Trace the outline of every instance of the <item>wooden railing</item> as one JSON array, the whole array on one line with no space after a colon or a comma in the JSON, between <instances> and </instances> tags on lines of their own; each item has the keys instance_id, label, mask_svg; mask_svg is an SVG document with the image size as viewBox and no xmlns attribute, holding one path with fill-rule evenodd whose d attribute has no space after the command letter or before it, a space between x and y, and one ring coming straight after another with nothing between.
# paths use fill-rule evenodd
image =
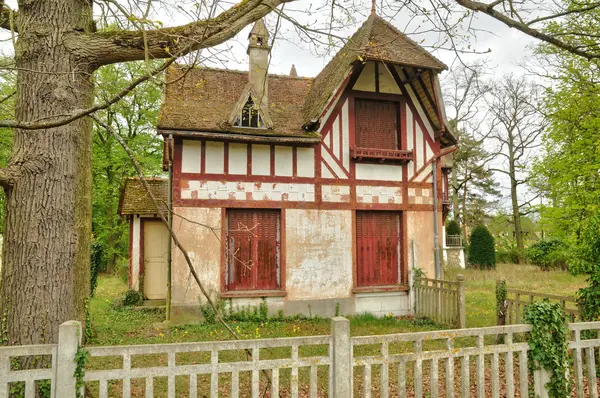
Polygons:
<instances>
[{"instance_id":1,"label":"wooden railing","mask_svg":"<svg viewBox=\"0 0 600 398\"><path fill-rule=\"evenodd\" d=\"M368 159L373 159L386 160L400 162L407 162L413 160L413 151L403 150L398 150L371 148L351 147L351 157L359 159L363 158Z\"/></svg>"},{"instance_id":2,"label":"wooden railing","mask_svg":"<svg viewBox=\"0 0 600 398\"><path fill-rule=\"evenodd\" d=\"M462 247L462 239L461 235L446 235L446 247Z\"/></svg>"},{"instance_id":3,"label":"wooden railing","mask_svg":"<svg viewBox=\"0 0 600 398\"><path fill-rule=\"evenodd\" d=\"M561 304L566 314L569 318L571 322L581 321L580 311L575 298L573 297L556 295L515 289L506 289L507 295L505 305L504 324L518 324L522 323L523 313L525 306L537 301L547 299L552 302L557 302ZM496 282L501 284L501 281Z\"/></svg>"},{"instance_id":4,"label":"wooden railing","mask_svg":"<svg viewBox=\"0 0 600 398\"><path fill-rule=\"evenodd\" d=\"M464 275L457 275L456 281L452 281L419 277L415 277L413 286L415 301L415 315L419 317L426 317L438 323L460 328L466 328L465 292Z\"/></svg>"}]
</instances>

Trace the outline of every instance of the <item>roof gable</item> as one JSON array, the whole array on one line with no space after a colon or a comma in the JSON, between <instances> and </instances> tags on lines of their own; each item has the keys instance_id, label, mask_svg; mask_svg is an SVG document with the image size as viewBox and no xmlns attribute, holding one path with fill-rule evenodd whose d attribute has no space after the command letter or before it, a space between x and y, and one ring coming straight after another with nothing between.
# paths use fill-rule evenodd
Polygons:
<instances>
[{"instance_id":1,"label":"roof gable","mask_svg":"<svg viewBox=\"0 0 600 398\"><path fill-rule=\"evenodd\" d=\"M119 203L118 213L122 215L151 215L158 214L158 211L146 189L142 181L138 178L129 178L125 180ZM168 198L168 183L167 179L161 178L145 178L162 211L166 211L166 205Z\"/></svg>"},{"instance_id":2,"label":"roof gable","mask_svg":"<svg viewBox=\"0 0 600 398\"><path fill-rule=\"evenodd\" d=\"M325 67L321 73L316 77L304 103L303 114L305 122L318 119L336 91L344 82L352 72L355 65L368 59L387 63L431 69L437 71L444 70L448 67L419 45L382 18L373 13Z\"/></svg>"}]
</instances>

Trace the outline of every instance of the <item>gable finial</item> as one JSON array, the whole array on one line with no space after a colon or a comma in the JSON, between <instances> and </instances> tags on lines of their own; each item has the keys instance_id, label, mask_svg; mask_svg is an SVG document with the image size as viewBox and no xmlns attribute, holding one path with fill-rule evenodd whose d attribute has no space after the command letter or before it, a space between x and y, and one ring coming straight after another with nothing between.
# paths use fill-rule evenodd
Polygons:
<instances>
[{"instance_id":1,"label":"gable finial","mask_svg":"<svg viewBox=\"0 0 600 398\"><path fill-rule=\"evenodd\" d=\"M371 14L374 15L376 14L376 0L372 0Z\"/></svg>"}]
</instances>

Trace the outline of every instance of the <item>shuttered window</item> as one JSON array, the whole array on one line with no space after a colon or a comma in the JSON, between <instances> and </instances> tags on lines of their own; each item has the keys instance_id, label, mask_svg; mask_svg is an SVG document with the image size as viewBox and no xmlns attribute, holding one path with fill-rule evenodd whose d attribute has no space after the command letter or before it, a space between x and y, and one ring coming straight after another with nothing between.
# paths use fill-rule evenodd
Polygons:
<instances>
[{"instance_id":1,"label":"shuttered window","mask_svg":"<svg viewBox=\"0 0 600 398\"><path fill-rule=\"evenodd\" d=\"M400 225L401 214L397 212L375 211L356 211L357 270L356 274L358 287L381 286L398 284L399 278L401 238Z\"/></svg>"},{"instance_id":2,"label":"shuttered window","mask_svg":"<svg viewBox=\"0 0 600 398\"><path fill-rule=\"evenodd\" d=\"M243 290L280 290L280 210L248 209L228 209L227 214L227 264L226 287L228 291Z\"/></svg>"},{"instance_id":3,"label":"shuttered window","mask_svg":"<svg viewBox=\"0 0 600 398\"><path fill-rule=\"evenodd\" d=\"M395 150L400 149L400 138L398 132L398 103L394 102L363 99L356 99L355 104L355 129L356 133L355 138L355 146L358 148L365 148Z\"/></svg>"}]
</instances>

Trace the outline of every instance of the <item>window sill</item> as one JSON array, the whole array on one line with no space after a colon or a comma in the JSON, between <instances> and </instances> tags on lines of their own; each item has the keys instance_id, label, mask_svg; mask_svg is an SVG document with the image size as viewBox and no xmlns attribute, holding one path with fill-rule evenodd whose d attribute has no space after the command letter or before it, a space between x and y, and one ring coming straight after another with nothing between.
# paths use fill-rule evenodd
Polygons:
<instances>
[{"instance_id":1,"label":"window sill","mask_svg":"<svg viewBox=\"0 0 600 398\"><path fill-rule=\"evenodd\" d=\"M221 298L252 298L273 297L284 297L288 294L286 291L272 290L255 290L251 291L233 291L221 292Z\"/></svg>"},{"instance_id":2,"label":"window sill","mask_svg":"<svg viewBox=\"0 0 600 398\"><path fill-rule=\"evenodd\" d=\"M356 287L352 289L352 293L364 293L387 292L401 292L409 290L408 286L404 285L390 285L386 286L376 286L360 287Z\"/></svg>"}]
</instances>

